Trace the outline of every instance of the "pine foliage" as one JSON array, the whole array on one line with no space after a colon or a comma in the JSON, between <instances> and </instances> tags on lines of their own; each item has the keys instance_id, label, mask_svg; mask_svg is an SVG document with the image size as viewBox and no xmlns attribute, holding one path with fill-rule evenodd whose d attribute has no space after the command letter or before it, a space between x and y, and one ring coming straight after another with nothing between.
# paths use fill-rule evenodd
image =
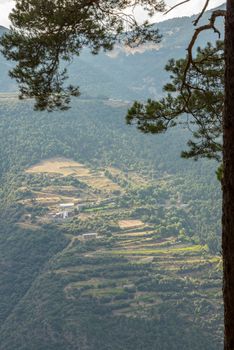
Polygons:
<instances>
[{"instance_id":1,"label":"pine foliage","mask_svg":"<svg viewBox=\"0 0 234 350\"><path fill-rule=\"evenodd\" d=\"M170 74L170 82L164 86L164 90L168 94L159 100L150 100L146 103L135 102L128 112L127 119L127 124L135 124L138 129L143 132L152 134L165 132L169 128L181 124L186 127L191 131L193 138L188 141L189 150L182 152L182 156L186 158L194 157L196 160L201 157L213 158L219 160L221 159L222 143L221 137L222 131L222 119L224 99L224 45L222 41L217 41L214 46L210 43L203 49L199 47L196 55L195 64L191 65L185 78L185 68L187 64L187 58L177 60L171 59L168 63L165 68Z\"/></svg>"},{"instance_id":2,"label":"pine foliage","mask_svg":"<svg viewBox=\"0 0 234 350\"><path fill-rule=\"evenodd\" d=\"M12 26L9 32L5 34L1 40L2 52L7 59L16 62L16 66L10 72L10 76L16 79L19 85L21 98L36 98L35 110L53 110L57 109L63 110L68 108L71 96L79 96L79 87L70 85L65 86L67 75L66 62L69 63L75 55L79 56L83 48L89 48L92 53L96 54L101 50L111 50L117 41L133 47L149 41L159 42L161 37L156 29L147 21L140 26L132 13L128 14L130 8L134 9L138 5L143 6L150 16L157 11L163 11L164 7L163 1L143 0L122 0L118 1L106 0L17 0L15 7L10 16Z\"/></svg>"}]
</instances>

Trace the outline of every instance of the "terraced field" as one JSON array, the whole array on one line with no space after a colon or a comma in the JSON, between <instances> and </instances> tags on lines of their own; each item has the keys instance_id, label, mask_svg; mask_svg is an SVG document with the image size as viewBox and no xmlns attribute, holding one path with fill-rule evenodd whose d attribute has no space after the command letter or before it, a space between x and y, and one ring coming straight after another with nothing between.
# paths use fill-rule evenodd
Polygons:
<instances>
[{"instance_id":1,"label":"terraced field","mask_svg":"<svg viewBox=\"0 0 234 350\"><path fill-rule=\"evenodd\" d=\"M215 336L218 343L222 340L221 272L222 264L220 256L211 253L209 247L200 240L194 239L186 229L186 224L190 219L190 203L184 202L178 190L174 191L173 180L169 177L154 180L144 175L132 172L128 174L112 167L94 170L80 163L64 158L54 158L40 163L26 170L25 174L26 178L20 189L20 204L25 207L26 213L19 223L21 227L34 229L41 224L54 225L69 241L66 247L55 256L48 265L48 270L42 276L42 288L50 288L60 295L60 303L65 309L74 310L73 318L63 319L68 324L77 327L81 313L86 327L90 322L96 324L93 319L107 314L111 321L126 319L130 320L159 322L162 328L165 315L179 315L185 323L194 324L201 330L205 324L206 332L216 331ZM55 214L62 203L71 203L76 207L83 205L82 209L73 210L73 216L65 220L51 220L51 214ZM86 233L96 232L98 237L91 239L84 238ZM47 306L46 312L53 314L53 304ZM39 297L38 304L42 302Z\"/></svg>"},{"instance_id":2,"label":"terraced field","mask_svg":"<svg viewBox=\"0 0 234 350\"><path fill-rule=\"evenodd\" d=\"M173 237L162 237L154 230L145 230L137 232L132 231L116 232L111 238L101 237L92 241L85 242L78 236L64 256L60 257L59 268L55 270L56 274L62 276L71 281L64 286L64 294L66 299L86 302L91 298L105 307L111 305L112 313L120 315L135 317L148 317L152 312L152 308L156 310L161 308L167 298L167 306L181 304L182 300L188 299L188 308L186 317L190 318L196 316L191 314L191 303L197 301L198 296L202 296L203 302L207 304L207 314L203 316L212 320L218 309L220 294L218 290L220 283L219 274L221 261L219 256L210 255L207 251L207 246L184 243ZM66 263L68 254L74 265ZM79 264L77 260L79 255Z\"/></svg>"},{"instance_id":3,"label":"terraced field","mask_svg":"<svg viewBox=\"0 0 234 350\"><path fill-rule=\"evenodd\" d=\"M48 174L54 174L64 176L64 177L72 175L74 177L80 179L80 181L91 187L101 190L104 190L109 192L122 189L119 186L110 180L105 176L103 171L93 171L85 165L69 159L63 158L53 158L41 162L41 163L35 165L26 170L26 173L33 174L43 173Z\"/></svg>"}]
</instances>

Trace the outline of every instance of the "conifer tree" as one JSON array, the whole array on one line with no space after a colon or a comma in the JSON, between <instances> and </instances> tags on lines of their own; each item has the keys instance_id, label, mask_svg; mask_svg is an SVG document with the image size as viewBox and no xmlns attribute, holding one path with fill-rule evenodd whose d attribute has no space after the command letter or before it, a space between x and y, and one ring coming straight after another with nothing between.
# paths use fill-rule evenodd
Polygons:
<instances>
[{"instance_id":1,"label":"conifer tree","mask_svg":"<svg viewBox=\"0 0 234 350\"><path fill-rule=\"evenodd\" d=\"M198 48L196 57L194 59L197 65L190 65L186 77L186 85L184 82L184 72L188 59L170 60L165 68L170 74L170 82L164 86L164 92L167 93L164 97L158 100L153 100L149 99L146 104L136 101L129 110L126 119L128 124L136 125L139 130L145 133L150 133L154 134L166 132L169 128L174 127L179 124L191 131L193 138L188 141L189 150L182 152L182 157L196 159L203 157L211 158L221 161L222 157L222 116L224 105L224 45L223 41L217 41L214 46L209 42L205 48Z\"/></svg>"},{"instance_id":2,"label":"conifer tree","mask_svg":"<svg viewBox=\"0 0 234 350\"><path fill-rule=\"evenodd\" d=\"M223 272L224 325L224 350L234 350L234 344L234 4L233 0L227 0L227 12L219 11L213 12L209 23L196 29L188 48L188 55L186 59L177 62L171 61L167 67L168 71L172 72L172 83L165 86L165 90L169 92L167 96L159 101L150 101L145 105L136 102L129 111L127 118L128 123L136 123L138 128L144 132L158 133L166 131L168 127L175 126L178 122L186 123L183 117L179 118L184 112L189 116L188 127L195 125L195 131L192 131L194 138L200 142L189 141L190 151L182 153L184 156L197 158L201 156L220 159L219 153L222 148L223 171L219 175L221 179L223 196L222 237ZM215 26L215 20L217 16L225 16L225 33L224 52L221 43L217 43L215 49L209 44L205 50L199 49L195 60L192 54L193 47L200 32L209 29L219 32ZM208 0L195 23L196 26L210 1ZM178 93L174 98L170 93ZM223 135L223 140L221 143L221 135Z\"/></svg>"},{"instance_id":3,"label":"conifer tree","mask_svg":"<svg viewBox=\"0 0 234 350\"><path fill-rule=\"evenodd\" d=\"M234 350L234 2L231 0L227 0L227 9L225 29L225 96L224 103L223 126L223 161L224 165L223 184L223 218L222 223L223 230L222 239L223 261L224 272L223 283L224 307L225 338L224 343L225 350Z\"/></svg>"}]
</instances>

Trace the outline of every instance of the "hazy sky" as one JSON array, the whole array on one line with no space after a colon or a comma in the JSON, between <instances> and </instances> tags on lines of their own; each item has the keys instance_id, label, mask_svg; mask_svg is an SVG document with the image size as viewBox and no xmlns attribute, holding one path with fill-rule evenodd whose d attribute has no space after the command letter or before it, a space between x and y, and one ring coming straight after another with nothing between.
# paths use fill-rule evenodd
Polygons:
<instances>
[{"instance_id":1,"label":"hazy sky","mask_svg":"<svg viewBox=\"0 0 234 350\"><path fill-rule=\"evenodd\" d=\"M170 13L168 15L164 16L160 14L157 15L152 19L156 22L164 20L169 18L176 17L192 15L193 14L198 13L205 1L206 0L192 0L187 4L181 5L180 7L174 10ZM9 26L10 23L8 19L8 15L14 5L14 1L12 0L0 0L0 25L7 26ZM223 0L210 0L210 4L209 8L212 8L220 5L226 1ZM170 6L172 6L177 3L181 1L179 0L166 0L166 3ZM137 14L139 18L143 17L142 11L138 10Z\"/></svg>"}]
</instances>

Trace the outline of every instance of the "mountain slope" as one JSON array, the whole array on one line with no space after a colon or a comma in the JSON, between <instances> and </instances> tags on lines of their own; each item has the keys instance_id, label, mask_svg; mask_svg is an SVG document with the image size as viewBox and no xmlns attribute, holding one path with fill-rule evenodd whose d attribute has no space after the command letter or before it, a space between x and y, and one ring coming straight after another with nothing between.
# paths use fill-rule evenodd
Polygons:
<instances>
[{"instance_id":1,"label":"mountain slope","mask_svg":"<svg viewBox=\"0 0 234 350\"><path fill-rule=\"evenodd\" d=\"M196 163L179 158L180 153L185 147L189 132L178 127L166 134L155 137L138 133L135 129L125 125L124 116L129 105L126 100L159 95L166 76L161 70L168 58L183 55L190 33L188 28L191 18L169 20L159 25L165 36L159 50L151 50L130 54L119 48L110 55L90 56L86 51L70 68L74 80L79 82L84 96L72 102L71 110L54 114L32 112L32 101L18 101L15 94L8 92L15 90L14 83L8 80L1 84L0 105L0 227L0 350L153 350L189 349L222 350L222 321L220 235L220 185L215 177L216 163L203 160ZM5 61L1 58L1 81L8 68ZM96 233L91 241L87 239L86 233Z\"/></svg>"},{"instance_id":2,"label":"mountain slope","mask_svg":"<svg viewBox=\"0 0 234 350\"><path fill-rule=\"evenodd\" d=\"M179 349L221 349L222 338L221 283L220 259L216 239L220 231L220 196L219 187L214 175L216 164L204 161L197 163L180 159L179 154L187 135L184 130L176 129L167 134L156 137L148 137L125 125L123 117L127 107L111 107L108 100L78 100L68 113L32 113L32 104L18 101L10 96L1 100L0 110L2 117L0 122L1 138L1 240L0 249L4 274L0 276L0 306L1 310L0 349L73 349L143 349ZM83 207L66 220L53 216L60 210L60 204L72 202ZM96 231L101 238L84 243L82 234ZM132 220L142 221L143 225L131 228Z\"/></svg>"}]
</instances>

